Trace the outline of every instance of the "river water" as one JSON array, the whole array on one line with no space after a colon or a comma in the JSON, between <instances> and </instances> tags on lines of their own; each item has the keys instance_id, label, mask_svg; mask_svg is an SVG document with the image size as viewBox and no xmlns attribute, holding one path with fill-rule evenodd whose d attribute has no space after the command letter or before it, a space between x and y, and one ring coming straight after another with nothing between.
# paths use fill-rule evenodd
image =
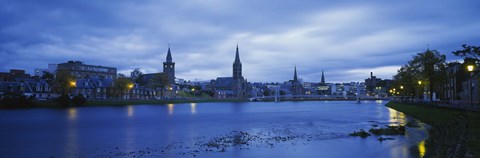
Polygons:
<instances>
[{"instance_id":1,"label":"river water","mask_svg":"<svg viewBox=\"0 0 480 158\"><path fill-rule=\"evenodd\" d=\"M421 157L425 152L425 141L428 137L427 125L406 116L402 113L384 106L385 101L364 101L359 104L348 101L306 101L304 102L289 102L197 103L158 105L151 105L87 107L58 109L42 109L0 110L0 157L190 157L202 157L215 158L232 157L236 158L247 157L365 157ZM381 136L393 138L393 140L378 141L379 136L364 138L348 136L349 133L362 129L367 130L374 126L403 125L409 121L417 122L420 127L408 128L406 136Z\"/></svg>"}]
</instances>

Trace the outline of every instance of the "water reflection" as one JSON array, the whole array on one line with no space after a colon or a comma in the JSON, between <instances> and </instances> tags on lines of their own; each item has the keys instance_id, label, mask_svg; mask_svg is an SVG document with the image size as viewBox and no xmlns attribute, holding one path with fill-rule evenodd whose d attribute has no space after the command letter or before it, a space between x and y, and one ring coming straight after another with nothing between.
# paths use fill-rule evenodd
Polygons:
<instances>
[{"instance_id":1,"label":"water reflection","mask_svg":"<svg viewBox=\"0 0 480 158\"><path fill-rule=\"evenodd\" d=\"M74 121L77 119L77 109L73 107L72 107L68 109L68 116L69 120Z\"/></svg>"},{"instance_id":2,"label":"water reflection","mask_svg":"<svg viewBox=\"0 0 480 158\"><path fill-rule=\"evenodd\" d=\"M75 157L79 152L78 141L77 122L77 108L72 107L67 110L68 115L68 119L71 121L68 124L66 136L66 143L65 147L66 147L65 157Z\"/></svg>"},{"instance_id":3,"label":"water reflection","mask_svg":"<svg viewBox=\"0 0 480 158\"><path fill-rule=\"evenodd\" d=\"M376 100L375 102L378 104L383 104L383 100Z\"/></svg>"},{"instance_id":4,"label":"water reflection","mask_svg":"<svg viewBox=\"0 0 480 158\"><path fill-rule=\"evenodd\" d=\"M418 148L420 157L424 157L426 150L425 144L425 140L421 141L418 145Z\"/></svg>"},{"instance_id":5,"label":"water reflection","mask_svg":"<svg viewBox=\"0 0 480 158\"><path fill-rule=\"evenodd\" d=\"M127 108L127 116L129 117L133 117L134 115L134 106L130 105L128 105Z\"/></svg>"},{"instance_id":6,"label":"water reflection","mask_svg":"<svg viewBox=\"0 0 480 158\"><path fill-rule=\"evenodd\" d=\"M399 112L390 108L388 108L389 112L389 122L392 123L399 123L401 125L405 125L407 121L406 118L405 114L401 112Z\"/></svg>"},{"instance_id":7,"label":"water reflection","mask_svg":"<svg viewBox=\"0 0 480 158\"><path fill-rule=\"evenodd\" d=\"M168 108L168 112L171 116L173 114L174 110L174 104L167 104Z\"/></svg>"},{"instance_id":8,"label":"water reflection","mask_svg":"<svg viewBox=\"0 0 480 158\"><path fill-rule=\"evenodd\" d=\"M191 108L191 112L192 114L196 114L196 103L190 103Z\"/></svg>"}]
</instances>

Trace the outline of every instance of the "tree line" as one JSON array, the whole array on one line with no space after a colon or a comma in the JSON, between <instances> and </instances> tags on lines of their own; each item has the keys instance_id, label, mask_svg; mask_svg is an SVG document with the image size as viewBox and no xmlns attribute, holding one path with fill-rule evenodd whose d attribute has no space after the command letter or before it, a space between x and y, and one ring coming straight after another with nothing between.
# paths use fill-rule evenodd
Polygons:
<instances>
[{"instance_id":1,"label":"tree line","mask_svg":"<svg viewBox=\"0 0 480 158\"><path fill-rule=\"evenodd\" d=\"M392 77L394 81L390 90L393 95L401 95L402 97L421 98L423 93L426 92L430 101L433 101L433 93L442 94L446 91L445 86L448 81L449 75L447 71L447 67L456 63L446 63L446 56L435 50L426 49L428 50L414 55L411 60L410 60L398 70L397 74ZM464 65L472 65L477 66L480 60L480 46L472 46L464 44L462 45L462 49L452 52L455 56L464 57ZM458 73L467 72L466 67L461 69ZM447 99L440 95L436 95L442 99Z\"/></svg>"}]
</instances>

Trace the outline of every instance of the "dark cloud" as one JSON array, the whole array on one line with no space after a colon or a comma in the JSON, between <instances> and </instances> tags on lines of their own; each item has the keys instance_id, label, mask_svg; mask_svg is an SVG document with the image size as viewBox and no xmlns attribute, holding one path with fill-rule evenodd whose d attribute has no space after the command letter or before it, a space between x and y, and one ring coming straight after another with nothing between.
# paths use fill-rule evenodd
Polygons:
<instances>
[{"instance_id":1,"label":"dark cloud","mask_svg":"<svg viewBox=\"0 0 480 158\"><path fill-rule=\"evenodd\" d=\"M174 60L177 64L177 78L206 80L221 76L230 76L236 46L239 42L241 58L244 68L244 76L251 81L270 81L281 82L292 78L293 68L296 64L301 77L306 81L318 82L323 68L329 81L336 82L361 81L369 76L370 71L383 78L390 78L402 64L406 63L411 57L427 48L436 49L445 54L451 60L459 59L450 54L464 43L478 45L480 38L475 33L480 31L480 20L478 8L480 2L470 1L434 3L419 1L363 1L359 2L290 0L284 1L250 1L194 0L186 2L178 1L131 1L125 0L109 1L57 0L35 1L0 0L0 71L6 71L11 68L28 69L31 73L34 68L44 68L50 63L60 63L69 60L81 60L88 64L111 66L117 67L121 73L127 73L137 67L147 73L161 71L161 65L165 58L168 43L172 48Z\"/></svg>"}]
</instances>

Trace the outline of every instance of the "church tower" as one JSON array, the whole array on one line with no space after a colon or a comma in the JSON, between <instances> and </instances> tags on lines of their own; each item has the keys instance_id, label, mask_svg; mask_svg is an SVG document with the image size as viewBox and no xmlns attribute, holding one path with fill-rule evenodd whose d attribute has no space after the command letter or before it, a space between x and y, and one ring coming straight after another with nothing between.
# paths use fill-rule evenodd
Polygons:
<instances>
[{"instance_id":1,"label":"church tower","mask_svg":"<svg viewBox=\"0 0 480 158\"><path fill-rule=\"evenodd\" d=\"M174 84L175 82L175 64L176 63L172 62L172 57L170 49L170 45L168 48L167 58L166 56L166 62L163 62L163 72L167 77L168 84Z\"/></svg>"},{"instance_id":2,"label":"church tower","mask_svg":"<svg viewBox=\"0 0 480 158\"><path fill-rule=\"evenodd\" d=\"M240 61L239 52L238 44L237 43L236 51L235 62L234 60L233 67L233 79L237 80L239 79L243 79L242 72L242 65Z\"/></svg>"},{"instance_id":3,"label":"church tower","mask_svg":"<svg viewBox=\"0 0 480 158\"><path fill-rule=\"evenodd\" d=\"M294 77L293 81L296 81L294 82L298 81L297 72L296 67L295 65L294 72Z\"/></svg>"},{"instance_id":4,"label":"church tower","mask_svg":"<svg viewBox=\"0 0 480 158\"><path fill-rule=\"evenodd\" d=\"M323 86L325 83L324 71L322 70L321 83Z\"/></svg>"}]
</instances>

